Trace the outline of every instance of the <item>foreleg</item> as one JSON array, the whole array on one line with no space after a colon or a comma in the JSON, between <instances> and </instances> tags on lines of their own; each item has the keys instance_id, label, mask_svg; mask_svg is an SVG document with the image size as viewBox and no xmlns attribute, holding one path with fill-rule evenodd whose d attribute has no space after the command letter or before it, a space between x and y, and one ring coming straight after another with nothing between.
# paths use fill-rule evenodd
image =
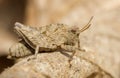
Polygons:
<instances>
[{"instance_id":1,"label":"foreleg","mask_svg":"<svg viewBox=\"0 0 120 78\"><path fill-rule=\"evenodd\" d=\"M64 44L60 47L63 49L67 51L73 52L72 53L72 54L68 61L70 65L69 67L71 67L71 62L73 58L73 57L79 49L78 48L78 44L77 42L74 46L72 45L66 45Z\"/></svg>"}]
</instances>

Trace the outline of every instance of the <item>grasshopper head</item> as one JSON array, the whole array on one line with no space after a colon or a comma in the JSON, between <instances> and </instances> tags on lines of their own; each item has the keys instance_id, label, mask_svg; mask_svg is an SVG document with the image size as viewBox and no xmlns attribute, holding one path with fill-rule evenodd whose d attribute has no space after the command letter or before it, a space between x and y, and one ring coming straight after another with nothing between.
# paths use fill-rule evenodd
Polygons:
<instances>
[{"instance_id":1,"label":"grasshopper head","mask_svg":"<svg viewBox=\"0 0 120 78\"><path fill-rule=\"evenodd\" d=\"M78 35L82 32L86 30L91 26L90 22L92 21L93 17L94 16L92 16L87 24L81 29L79 29L79 27L74 26L70 28L70 31L74 34Z\"/></svg>"}]
</instances>

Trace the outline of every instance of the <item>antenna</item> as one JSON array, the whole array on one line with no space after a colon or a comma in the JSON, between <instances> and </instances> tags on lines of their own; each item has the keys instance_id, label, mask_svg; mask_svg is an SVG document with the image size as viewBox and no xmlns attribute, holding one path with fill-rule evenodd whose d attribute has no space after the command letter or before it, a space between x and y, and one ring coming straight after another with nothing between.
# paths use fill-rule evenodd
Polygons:
<instances>
[{"instance_id":1,"label":"antenna","mask_svg":"<svg viewBox=\"0 0 120 78\"><path fill-rule=\"evenodd\" d=\"M88 22L80 31L81 32L85 31L87 29L91 26L90 22L92 21L93 17L93 15Z\"/></svg>"}]
</instances>

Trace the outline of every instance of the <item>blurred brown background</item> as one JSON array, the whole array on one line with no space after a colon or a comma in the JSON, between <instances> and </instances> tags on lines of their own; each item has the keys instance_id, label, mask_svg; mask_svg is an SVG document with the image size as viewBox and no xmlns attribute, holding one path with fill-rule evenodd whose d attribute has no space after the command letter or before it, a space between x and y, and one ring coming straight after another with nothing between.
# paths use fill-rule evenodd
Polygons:
<instances>
[{"instance_id":1,"label":"blurred brown background","mask_svg":"<svg viewBox=\"0 0 120 78\"><path fill-rule=\"evenodd\" d=\"M87 23L91 16L94 16L94 18L92 22L92 27L87 31L90 31L90 34L87 34L83 33L81 41L82 39L83 41L86 36L88 40L85 42L81 42L82 46L82 48L84 48L91 51L95 51L104 55L108 57L107 60L109 57L111 62L112 61L110 65L114 68L110 70L113 70L115 74L116 72L116 77L119 77L120 73L120 26L120 0L0 0L0 69L1 71L8 66L12 65L13 63L13 61L10 62L6 59L5 59L4 55L7 55L10 46L17 41L17 39L15 35L13 30L14 24L17 21L23 23L27 25L34 26L36 27L46 25L52 23L63 23L67 24L71 26L78 26L81 28Z\"/></svg>"}]
</instances>

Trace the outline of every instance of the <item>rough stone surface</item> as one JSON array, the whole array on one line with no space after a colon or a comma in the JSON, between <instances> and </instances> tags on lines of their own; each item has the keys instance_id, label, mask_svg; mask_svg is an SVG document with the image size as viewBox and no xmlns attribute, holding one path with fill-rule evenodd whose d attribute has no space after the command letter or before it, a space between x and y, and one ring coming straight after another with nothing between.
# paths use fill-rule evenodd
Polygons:
<instances>
[{"instance_id":1,"label":"rough stone surface","mask_svg":"<svg viewBox=\"0 0 120 78\"><path fill-rule=\"evenodd\" d=\"M105 70L103 70L100 66L95 63L94 63L96 58L95 54L91 52L83 52L79 51L81 52L77 52L70 64L69 63L68 61L70 57L69 57L71 53L67 52L62 53L60 52L44 53L42 53L38 54L38 59L34 58L34 56L30 56L25 58L20 59L18 63L17 63L12 67L7 69L2 73L0 77L3 78L87 78L85 77L90 78L112 78L111 74L110 74ZM101 59L97 59L97 61L101 61ZM71 63L71 68L70 66Z\"/></svg>"}]
</instances>

